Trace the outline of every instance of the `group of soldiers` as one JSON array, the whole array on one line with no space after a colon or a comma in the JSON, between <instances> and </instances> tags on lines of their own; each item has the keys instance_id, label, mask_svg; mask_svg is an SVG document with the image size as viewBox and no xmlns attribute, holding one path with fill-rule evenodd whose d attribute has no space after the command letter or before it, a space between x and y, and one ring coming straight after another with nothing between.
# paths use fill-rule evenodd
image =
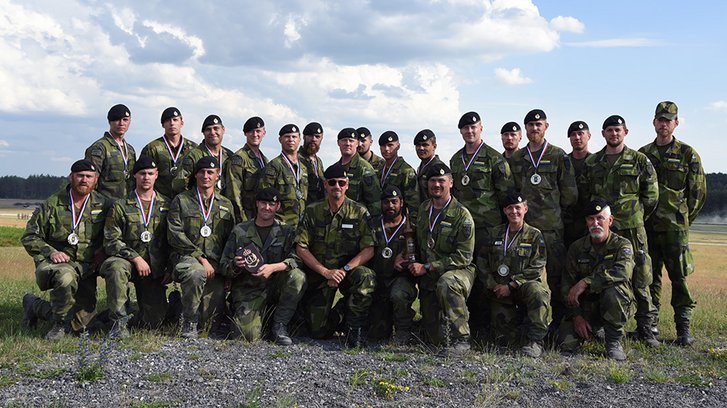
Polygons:
<instances>
[{"instance_id":1,"label":"group of soldiers","mask_svg":"<svg viewBox=\"0 0 727 408\"><path fill-rule=\"evenodd\" d=\"M33 326L39 318L54 322L45 338L58 340L71 330L83 330L95 312L97 276L105 279L111 337L128 337L130 321L129 282L134 284L138 306L132 323L154 329L170 319L167 285L175 281L181 288L181 336L192 338L204 327L221 336L253 340L267 336L280 345L292 344L291 331L314 338L328 338L343 332L349 347L361 347L369 339L387 339L403 345L419 338L458 353L469 350L471 334L518 346L525 355L540 357L547 337L565 350L575 350L584 339L603 338L609 358L623 360L624 327L633 315L637 323L636 338L657 347L662 265L672 282L672 302L678 344L691 345L690 319L695 303L685 279L695 269L688 244L688 230L704 203L707 188L699 154L672 135L679 123L676 103L666 101L658 103L653 121L657 139L635 152L624 144L628 129L622 116L608 116L601 129L607 145L597 153L588 152L589 126L581 120L570 125L567 135L574 150L569 154L545 139L549 124L544 110L528 111L522 126L512 121L501 127L503 153L482 141L483 122L477 112L464 113L457 124L465 145L446 164L436 155L437 137L429 128L417 133L413 141L420 162L415 171L399 154L399 134L387 130L378 138L381 158L371 151L373 136L367 128L344 128L336 135L341 159L325 169L319 154L324 128L315 121L301 129L290 123L279 129L280 155L270 160L259 149L267 130L261 117L253 117L244 122L245 145L235 153L222 146L225 128L219 115L209 115L202 124L203 141L198 145L182 136L183 116L176 107L166 108L160 117L164 135L145 146L138 158L125 137L131 122L130 109L120 104L108 110L109 129L71 168L68 186L50 197L32 216L21 241L36 264L36 280L41 291L50 290L50 302L28 293L23 300L23 325ZM418 297L421 320L415 323L414 303ZM519 149L523 126L529 143Z\"/></svg>"}]
</instances>

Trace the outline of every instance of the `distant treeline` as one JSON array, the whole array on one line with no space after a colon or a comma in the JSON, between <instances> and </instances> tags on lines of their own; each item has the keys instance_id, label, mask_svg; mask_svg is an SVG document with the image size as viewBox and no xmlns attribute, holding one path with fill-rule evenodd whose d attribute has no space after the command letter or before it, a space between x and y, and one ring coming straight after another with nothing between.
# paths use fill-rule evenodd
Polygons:
<instances>
[{"instance_id":1,"label":"distant treeline","mask_svg":"<svg viewBox=\"0 0 727 408\"><path fill-rule=\"evenodd\" d=\"M703 208L700 214L703 216L723 216L727 215L727 174L721 173L706 173L707 187L707 199Z\"/></svg>"}]
</instances>

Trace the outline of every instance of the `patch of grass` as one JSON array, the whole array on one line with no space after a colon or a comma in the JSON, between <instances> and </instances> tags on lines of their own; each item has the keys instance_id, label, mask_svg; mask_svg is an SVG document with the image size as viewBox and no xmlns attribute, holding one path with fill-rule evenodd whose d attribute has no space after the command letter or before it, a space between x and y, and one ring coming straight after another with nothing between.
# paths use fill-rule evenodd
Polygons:
<instances>
[{"instance_id":1,"label":"patch of grass","mask_svg":"<svg viewBox=\"0 0 727 408\"><path fill-rule=\"evenodd\" d=\"M64 368L56 368L54 369L50 369L37 371L30 373L31 377L39 379L54 379L59 377L68 371Z\"/></svg>"},{"instance_id":2,"label":"patch of grass","mask_svg":"<svg viewBox=\"0 0 727 408\"><path fill-rule=\"evenodd\" d=\"M649 381L653 383L659 384L663 384L669 382L670 377L662 371L656 370L657 369L652 369L645 372L644 377Z\"/></svg>"},{"instance_id":3,"label":"patch of grass","mask_svg":"<svg viewBox=\"0 0 727 408\"><path fill-rule=\"evenodd\" d=\"M475 384L477 381L477 372L474 370L469 369L465 369L462 373L462 377L466 383L471 384Z\"/></svg>"},{"instance_id":4,"label":"patch of grass","mask_svg":"<svg viewBox=\"0 0 727 408\"><path fill-rule=\"evenodd\" d=\"M162 408L174 406L178 405L180 401L163 401L159 401L145 402L138 402L131 404L131 407L136 408Z\"/></svg>"},{"instance_id":5,"label":"patch of grass","mask_svg":"<svg viewBox=\"0 0 727 408\"><path fill-rule=\"evenodd\" d=\"M344 354L353 356L354 355L358 355L363 353L364 351L364 349L360 347L356 347L352 348L346 347L343 351Z\"/></svg>"},{"instance_id":6,"label":"patch of grass","mask_svg":"<svg viewBox=\"0 0 727 408\"><path fill-rule=\"evenodd\" d=\"M384 378L380 378L374 381L374 391L377 396L389 400L393 400L395 394L408 391L411 389L407 386L398 385L392 380Z\"/></svg>"},{"instance_id":7,"label":"patch of grass","mask_svg":"<svg viewBox=\"0 0 727 408\"><path fill-rule=\"evenodd\" d=\"M696 374L689 373L687 374L680 375L675 378L676 382L687 385L695 387L710 387L714 384L708 379L706 379L701 376Z\"/></svg>"},{"instance_id":8,"label":"patch of grass","mask_svg":"<svg viewBox=\"0 0 727 408\"><path fill-rule=\"evenodd\" d=\"M250 392L245 395L245 401L239 404L237 408L258 408L262 406L262 400L261 402L262 393L261 387L257 386L250 391Z\"/></svg>"},{"instance_id":9,"label":"patch of grass","mask_svg":"<svg viewBox=\"0 0 727 408\"><path fill-rule=\"evenodd\" d=\"M349 384L353 386L360 386L366 384L367 380L372 376L372 373L364 369L357 369L351 376L349 380Z\"/></svg>"},{"instance_id":10,"label":"patch of grass","mask_svg":"<svg viewBox=\"0 0 727 408\"><path fill-rule=\"evenodd\" d=\"M214 379L218 377L215 374L208 370L204 368L199 368L197 371L200 377L207 381L213 380Z\"/></svg>"},{"instance_id":11,"label":"patch of grass","mask_svg":"<svg viewBox=\"0 0 727 408\"><path fill-rule=\"evenodd\" d=\"M0 388L4 388L14 384L18 381L15 377L7 375L0 375Z\"/></svg>"},{"instance_id":12,"label":"patch of grass","mask_svg":"<svg viewBox=\"0 0 727 408\"><path fill-rule=\"evenodd\" d=\"M131 361L138 361L142 359L143 358L143 354L139 352L135 351L134 352L133 351L129 357L130 362Z\"/></svg>"},{"instance_id":13,"label":"patch of grass","mask_svg":"<svg viewBox=\"0 0 727 408\"><path fill-rule=\"evenodd\" d=\"M548 380L548 384L549 384L555 389L561 391L565 391L570 389L574 387L573 383L567 380L561 379L563 380Z\"/></svg>"},{"instance_id":14,"label":"patch of grass","mask_svg":"<svg viewBox=\"0 0 727 408\"><path fill-rule=\"evenodd\" d=\"M631 380L631 374L630 369L626 366L621 365L614 363L609 366L607 375L607 379L612 382L616 384L625 384Z\"/></svg>"},{"instance_id":15,"label":"patch of grass","mask_svg":"<svg viewBox=\"0 0 727 408\"><path fill-rule=\"evenodd\" d=\"M168 373L156 373L148 375L145 378L146 380L151 382L160 383L169 381L173 379L172 375Z\"/></svg>"},{"instance_id":16,"label":"patch of grass","mask_svg":"<svg viewBox=\"0 0 727 408\"><path fill-rule=\"evenodd\" d=\"M423 384L435 387L440 387L438 388L446 387L446 382L441 379L434 377L430 377L432 378L425 378L422 382Z\"/></svg>"},{"instance_id":17,"label":"patch of grass","mask_svg":"<svg viewBox=\"0 0 727 408\"><path fill-rule=\"evenodd\" d=\"M404 362L408 360L408 356L402 353L397 353L390 351L380 351L376 353L376 356L384 361L391 362Z\"/></svg>"},{"instance_id":18,"label":"patch of grass","mask_svg":"<svg viewBox=\"0 0 727 408\"><path fill-rule=\"evenodd\" d=\"M283 351L275 351L270 353L267 355L271 358L277 359L280 358L285 358L290 356L290 353Z\"/></svg>"},{"instance_id":19,"label":"patch of grass","mask_svg":"<svg viewBox=\"0 0 727 408\"><path fill-rule=\"evenodd\" d=\"M21 246L20 240L24 232L23 228L10 227L6 226L0 226L0 247L16 247Z\"/></svg>"}]
</instances>

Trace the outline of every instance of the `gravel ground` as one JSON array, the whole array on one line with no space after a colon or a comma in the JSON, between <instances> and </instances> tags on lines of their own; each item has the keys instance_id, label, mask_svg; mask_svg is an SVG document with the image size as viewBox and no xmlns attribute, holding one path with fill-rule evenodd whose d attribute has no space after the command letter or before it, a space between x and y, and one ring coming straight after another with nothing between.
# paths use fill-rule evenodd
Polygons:
<instances>
[{"instance_id":1,"label":"gravel ground","mask_svg":"<svg viewBox=\"0 0 727 408\"><path fill-rule=\"evenodd\" d=\"M420 347L402 349L374 346L361 351L345 350L339 340L302 342L287 348L260 341L253 344L205 339L187 340L169 339L156 352L140 352L127 345L115 345L110 352L103 378L93 383L79 383L76 379L78 353L56 354L52 360L28 369L0 368L0 375L17 381L0 388L0 400L6 406L158 406L336 407L379 406L433 407L505 406L564 407L638 406L643 407L727 407L727 383L724 378L702 386L692 386L668 380L654 382L645 379L643 360L631 355L629 363L617 364L594 355L564 356L550 350L539 360L521 357L505 352L470 352L462 356L445 356ZM609 370L631 372L623 385L608 378ZM387 394L381 380L391 385ZM642 365L632 362L639 359Z\"/></svg>"}]
</instances>

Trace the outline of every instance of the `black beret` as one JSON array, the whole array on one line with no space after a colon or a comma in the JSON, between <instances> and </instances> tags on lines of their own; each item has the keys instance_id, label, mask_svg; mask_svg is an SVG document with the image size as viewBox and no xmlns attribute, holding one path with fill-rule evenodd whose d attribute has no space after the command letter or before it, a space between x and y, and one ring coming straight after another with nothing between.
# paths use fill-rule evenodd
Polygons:
<instances>
[{"instance_id":1,"label":"black beret","mask_svg":"<svg viewBox=\"0 0 727 408\"><path fill-rule=\"evenodd\" d=\"M179 117L182 115L176 107L168 107L162 112L161 117L161 123L163 124L165 121L174 117Z\"/></svg>"},{"instance_id":2,"label":"black beret","mask_svg":"<svg viewBox=\"0 0 727 408\"><path fill-rule=\"evenodd\" d=\"M393 198L398 198L403 199L403 197L401 191L396 187L392 185L386 185L382 191L381 199L382 201L386 199Z\"/></svg>"},{"instance_id":3,"label":"black beret","mask_svg":"<svg viewBox=\"0 0 727 408\"><path fill-rule=\"evenodd\" d=\"M425 141L435 138L435 136L434 132L429 129L425 129L420 131L416 134L416 135L414 139L414 144L416 145Z\"/></svg>"},{"instance_id":4,"label":"black beret","mask_svg":"<svg viewBox=\"0 0 727 408\"><path fill-rule=\"evenodd\" d=\"M265 124L262 118L255 116L250 118L244 123L243 128L243 132L246 133L255 129L265 127Z\"/></svg>"},{"instance_id":5,"label":"black beret","mask_svg":"<svg viewBox=\"0 0 727 408\"><path fill-rule=\"evenodd\" d=\"M608 202L601 198L597 198L592 201L585 206L583 210L583 216L585 217L595 215L601 212L604 208L609 207Z\"/></svg>"},{"instance_id":6,"label":"black beret","mask_svg":"<svg viewBox=\"0 0 727 408\"><path fill-rule=\"evenodd\" d=\"M501 204L503 209L511 205L522 203L526 201L520 193L514 190L509 190L506 194Z\"/></svg>"},{"instance_id":7,"label":"black beret","mask_svg":"<svg viewBox=\"0 0 727 408\"><path fill-rule=\"evenodd\" d=\"M279 136L290 133L299 133L299 129L296 125L292 124L287 124L281 128L279 132Z\"/></svg>"},{"instance_id":8,"label":"black beret","mask_svg":"<svg viewBox=\"0 0 727 408\"><path fill-rule=\"evenodd\" d=\"M329 167L324 171L324 177L327 181L329 179L346 178L348 177L346 173L345 168L339 161Z\"/></svg>"},{"instance_id":9,"label":"black beret","mask_svg":"<svg viewBox=\"0 0 727 408\"><path fill-rule=\"evenodd\" d=\"M587 123L583 121L575 121L570 125L568 129L567 134L569 137L571 132L583 130L589 130L589 127Z\"/></svg>"},{"instance_id":10,"label":"black beret","mask_svg":"<svg viewBox=\"0 0 727 408\"><path fill-rule=\"evenodd\" d=\"M622 117L618 115L611 115L603 122L602 129L603 130L610 126L626 126L625 120Z\"/></svg>"},{"instance_id":11,"label":"black beret","mask_svg":"<svg viewBox=\"0 0 727 408\"><path fill-rule=\"evenodd\" d=\"M140 156L138 160L136 160L133 170L133 175L142 170L148 169L157 168L157 165L150 156L146 155L142 155L144 156Z\"/></svg>"},{"instance_id":12,"label":"black beret","mask_svg":"<svg viewBox=\"0 0 727 408\"><path fill-rule=\"evenodd\" d=\"M322 134L323 132L322 126L317 122L311 122L304 127L303 134L305 135Z\"/></svg>"},{"instance_id":13,"label":"black beret","mask_svg":"<svg viewBox=\"0 0 727 408\"><path fill-rule=\"evenodd\" d=\"M385 131L380 137L378 141L380 147L390 142L399 141L399 138L397 134L393 131Z\"/></svg>"},{"instance_id":14,"label":"black beret","mask_svg":"<svg viewBox=\"0 0 727 408\"><path fill-rule=\"evenodd\" d=\"M202 125L202 130L203 132L205 128L209 126L216 125L223 125L220 117L216 115L213 114L206 117Z\"/></svg>"},{"instance_id":15,"label":"black beret","mask_svg":"<svg viewBox=\"0 0 727 408\"><path fill-rule=\"evenodd\" d=\"M110 108L107 114L108 121L114 121L119 120L125 117L131 117L130 110L125 105L121 104L117 104Z\"/></svg>"},{"instance_id":16,"label":"black beret","mask_svg":"<svg viewBox=\"0 0 727 408\"><path fill-rule=\"evenodd\" d=\"M337 139L338 140L349 138L357 139L357 134L355 129L351 128L345 128L341 130L340 130L338 134Z\"/></svg>"},{"instance_id":17,"label":"black beret","mask_svg":"<svg viewBox=\"0 0 727 408\"><path fill-rule=\"evenodd\" d=\"M216 158L211 156L204 156L197 161L195 165L194 172L195 174L204 169L219 169L219 164Z\"/></svg>"},{"instance_id":18,"label":"black beret","mask_svg":"<svg viewBox=\"0 0 727 408\"><path fill-rule=\"evenodd\" d=\"M547 117L544 111L540 109L534 109L527 113L527 114L524 119L524 124L526 124L532 121L544 120L548 118Z\"/></svg>"},{"instance_id":19,"label":"black beret","mask_svg":"<svg viewBox=\"0 0 727 408\"><path fill-rule=\"evenodd\" d=\"M92 161L86 159L82 159L73 163L71 167L71 172L73 173L85 171L97 171L96 167Z\"/></svg>"},{"instance_id":20,"label":"black beret","mask_svg":"<svg viewBox=\"0 0 727 408\"><path fill-rule=\"evenodd\" d=\"M272 187L267 187L262 189L258 189L255 197L256 201L265 201L269 202L278 203L280 199L279 192L276 188Z\"/></svg>"},{"instance_id":21,"label":"black beret","mask_svg":"<svg viewBox=\"0 0 727 408\"><path fill-rule=\"evenodd\" d=\"M427 178L434 177L443 176L447 174L452 174L451 169L447 165L442 162L438 162L429 166L427 170Z\"/></svg>"},{"instance_id":22,"label":"black beret","mask_svg":"<svg viewBox=\"0 0 727 408\"><path fill-rule=\"evenodd\" d=\"M481 121L481 119L478 113L474 112L468 112L461 116L458 123L458 128L461 129L466 126L475 124L476 123Z\"/></svg>"},{"instance_id":23,"label":"black beret","mask_svg":"<svg viewBox=\"0 0 727 408\"><path fill-rule=\"evenodd\" d=\"M501 129L501 134L507 133L510 132L514 132L521 131L521 129L520 125L515 122L507 122Z\"/></svg>"},{"instance_id":24,"label":"black beret","mask_svg":"<svg viewBox=\"0 0 727 408\"><path fill-rule=\"evenodd\" d=\"M670 101L663 101L658 104L655 110L655 118L664 118L670 120L677 119L678 115L678 107L674 102Z\"/></svg>"},{"instance_id":25,"label":"black beret","mask_svg":"<svg viewBox=\"0 0 727 408\"><path fill-rule=\"evenodd\" d=\"M371 133L369 129L365 127L360 127L354 131L356 132L358 138L362 140L366 138L367 137L371 137L372 134Z\"/></svg>"}]
</instances>

